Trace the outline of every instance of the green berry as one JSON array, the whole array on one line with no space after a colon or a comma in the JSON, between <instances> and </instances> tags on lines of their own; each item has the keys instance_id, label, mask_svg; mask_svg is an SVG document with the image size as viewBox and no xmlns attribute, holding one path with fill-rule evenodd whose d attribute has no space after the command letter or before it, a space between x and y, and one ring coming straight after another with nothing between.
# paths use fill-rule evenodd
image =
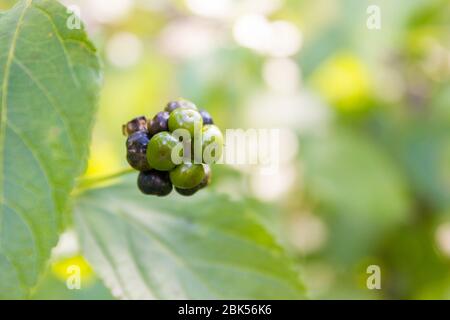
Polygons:
<instances>
[{"instance_id":1,"label":"green berry","mask_svg":"<svg viewBox=\"0 0 450 320\"><path fill-rule=\"evenodd\" d=\"M200 184L192 188L188 189L183 189L175 186L175 190L181 195L186 196L191 196L193 195L210 184L211 180L211 170L209 166L208 165L204 165L205 175L203 179L200 183Z\"/></svg>"},{"instance_id":2,"label":"green berry","mask_svg":"<svg viewBox=\"0 0 450 320\"><path fill-rule=\"evenodd\" d=\"M178 100L169 102L165 108L165 112L166 111L170 113L176 109L181 108L197 110L197 108L195 104L187 100L181 99Z\"/></svg>"},{"instance_id":3,"label":"green berry","mask_svg":"<svg viewBox=\"0 0 450 320\"><path fill-rule=\"evenodd\" d=\"M127 160L131 167L137 170L141 171L150 170L151 168L147 160L147 150L149 141L148 137L146 133L141 131L137 131L128 137L126 142L127 154Z\"/></svg>"},{"instance_id":4,"label":"green berry","mask_svg":"<svg viewBox=\"0 0 450 320\"><path fill-rule=\"evenodd\" d=\"M171 193L173 187L171 182L169 178L169 173L155 170L148 171L140 172L139 176L137 181L138 187L142 193L149 195L165 196Z\"/></svg>"},{"instance_id":5,"label":"green berry","mask_svg":"<svg viewBox=\"0 0 450 320\"><path fill-rule=\"evenodd\" d=\"M152 137L148 145L147 150L147 158L149 163L152 168L162 171L169 171L176 167L172 160L172 150L179 142L168 132L160 132Z\"/></svg>"},{"instance_id":6,"label":"green berry","mask_svg":"<svg viewBox=\"0 0 450 320\"><path fill-rule=\"evenodd\" d=\"M200 131L203 124L202 116L196 110L190 109L178 108L173 111L170 115L168 123L169 130L172 132L178 129L186 129L190 134L193 138L196 126Z\"/></svg>"},{"instance_id":7,"label":"green berry","mask_svg":"<svg viewBox=\"0 0 450 320\"><path fill-rule=\"evenodd\" d=\"M224 139L222 134L220 130L217 126L213 125L205 125L202 130L202 143L203 161L208 164L214 163L220 159L222 155L223 151L223 147Z\"/></svg>"},{"instance_id":8,"label":"green berry","mask_svg":"<svg viewBox=\"0 0 450 320\"><path fill-rule=\"evenodd\" d=\"M201 183L204 178L206 174L204 166L200 164L185 163L178 166L170 172L170 178L174 186L181 189L189 189L193 188L197 186Z\"/></svg>"},{"instance_id":9,"label":"green berry","mask_svg":"<svg viewBox=\"0 0 450 320\"><path fill-rule=\"evenodd\" d=\"M201 189L207 187L211 182L212 176L212 172L210 166L206 164L203 165L205 171L205 175L202 181L199 185L199 189Z\"/></svg>"},{"instance_id":10,"label":"green berry","mask_svg":"<svg viewBox=\"0 0 450 320\"><path fill-rule=\"evenodd\" d=\"M191 196L198 192L200 189L196 187L189 189L183 189L176 187L175 186L175 191L176 189L177 193L183 196Z\"/></svg>"}]
</instances>

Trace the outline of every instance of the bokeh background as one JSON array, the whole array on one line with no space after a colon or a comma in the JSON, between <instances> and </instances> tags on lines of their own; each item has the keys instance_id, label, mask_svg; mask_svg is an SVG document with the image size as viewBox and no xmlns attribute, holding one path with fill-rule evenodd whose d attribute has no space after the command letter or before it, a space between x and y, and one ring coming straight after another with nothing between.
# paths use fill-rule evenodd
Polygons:
<instances>
[{"instance_id":1,"label":"bokeh background","mask_svg":"<svg viewBox=\"0 0 450 320\"><path fill-rule=\"evenodd\" d=\"M263 211L268 224L298 262L310 298L379 299L450 299L450 1L446 0L318 0L314 1L280 0L66 0L65 5L76 5L103 59L105 68L104 86L86 176L93 177L110 174L127 167L121 125L135 115L154 115L171 99L184 97L209 110L220 128L281 128L281 169L276 175L264 176L252 167L216 165L213 188L236 198L247 198L249 204ZM80 254L74 234L68 230L53 253L52 267L35 292L34 298L95 299L113 298ZM67 265L80 264L83 276L83 290L67 290L65 285ZM381 266L382 290L366 289L366 267L373 264ZM378 5L381 10L381 30L369 30L366 25L368 5ZM15 1L0 0L0 9L9 8Z\"/></svg>"}]
</instances>

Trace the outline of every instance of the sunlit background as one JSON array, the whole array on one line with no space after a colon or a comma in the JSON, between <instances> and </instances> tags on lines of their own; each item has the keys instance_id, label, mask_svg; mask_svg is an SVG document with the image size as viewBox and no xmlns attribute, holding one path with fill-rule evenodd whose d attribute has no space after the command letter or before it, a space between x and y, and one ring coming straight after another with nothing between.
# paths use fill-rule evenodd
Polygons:
<instances>
[{"instance_id":1,"label":"sunlit background","mask_svg":"<svg viewBox=\"0 0 450 320\"><path fill-rule=\"evenodd\" d=\"M66 0L64 4L77 6L84 22L103 59L105 68L104 86L86 176L103 176L127 167L121 125L129 119L142 114L150 116L161 110L170 99L184 97L209 110L220 128L280 128L280 170L276 175L265 176L253 167L216 165L212 188L236 198L251 199L248 203L260 207L266 222L297 260L311 298L450 298L450 2L446 0L405 0L401 1L325 0L308 1L290 0ZM35 298L113 298L80 254L74 233L66 232L55 251L51 270L35 293ZM82 290L66 290L67 267L70 263L82 266ZM366 268L373 264L380 265L382 274L382 290L366 289ZM381 30L370 30L365 26L369 15L365 10L373 3L381 8ZM8 8L14 1L0 0L0 8Z\"/></svg>"}]
</instances>

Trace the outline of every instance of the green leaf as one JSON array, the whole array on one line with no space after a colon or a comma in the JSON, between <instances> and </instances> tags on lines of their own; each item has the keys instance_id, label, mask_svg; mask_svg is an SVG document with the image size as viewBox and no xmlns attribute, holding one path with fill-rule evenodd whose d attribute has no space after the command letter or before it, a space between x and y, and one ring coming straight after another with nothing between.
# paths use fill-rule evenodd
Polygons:
<instances>
[{"instance_id":1,"label":"green leaf","mask_svg":"<svg viewBox=\"0 0 450 320\"><path fill-rule=\"evenodd\" d=\"M230 299L296 299L305 297L304 289L291 261L255 217L255 213L248 207L224 197L204 191L195 197L185 198L173 194L167 198L148 197L140 194L134 182L89 191L78 199L75 210L75 221L84 254L97 272L116 296L134 299L207 299L211 298Z\"/></svg>"},{"instance_id":2,"label":"green leaf","mask_svg":"<svg viewBox=\"0 0 450 320\"><path fill-rule=\"evenodd\" d=\"M75 178L85 167L98 92L101 79L99 63L93 47L83 30L70 30L66 25L68 14L65 8L56 1L29 0L20 2L14 7L0 16L0 205L0 298L18 298L26 296L37 281L63 224L63 214L67 208L68 197L73 187Z\"/></svg>"}]
</instances>

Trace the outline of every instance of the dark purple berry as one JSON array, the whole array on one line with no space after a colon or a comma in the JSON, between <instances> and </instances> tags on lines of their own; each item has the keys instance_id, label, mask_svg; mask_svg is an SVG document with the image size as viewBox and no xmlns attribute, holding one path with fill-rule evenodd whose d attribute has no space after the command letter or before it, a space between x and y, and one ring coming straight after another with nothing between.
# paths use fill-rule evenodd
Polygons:
<instances>
[{"instance_id":1,"label":"dark purple berry","mask_svg":"<svg viewBox=\"0 0 450 320\"><path fill-rule=\"evenodd\" d=\"M149 195L166 196L171 193L173 187L171 181L170 183L169 174L166 172L154 170L146 171L140 173L137 181L138 187L142 193Z\"/></svg>"},{"instance_id":2,"label":"dark purple berry","mask_svg":"<svg viewBox=\"0 0 450 320\"><path fill-rule=\"evenodd\" d=\"M186 100L181 99L179 100L169 102L165 108L165 112L166 111L170 113L174 110L179 108L183 108L197 110L197 108L195 104L191 102Z\"/></svg>"},{"instance_id":3,"label":"dark purple berry","mask_svg":"<svg viewBox=\"0 0 450 320\"><path fill-rule=\"evenodd\" d=\"M148 162L146 153L149 140L147 133L142 131L138 131L129 136L126 142L127 154L127 160L131 167L137 170L142 171L150 170L151 168Z\"/></svg>"},{"instance_id":4,"label":"dark purple berry","mask_svg":"<svg viewBox=\"0 0 450 320\"><path fill-rule=\"evenodd\" d=\"M141 116L133 119L126 124L125 123L122 127L122 131L125 136L130 135L131 135L136 132L143 131L143 132L147 132L147 120L145 116Z\"/></svg>"},{"instance_id":5,"label":"dark purple berry","mask_svg":"<svg viewBox=\"0 0 450 320\"><path fill-rule=\"evenodd\" d=\"M200 110L199 112L203 119L203 124L206 125L210 124L214 124L213 120L210 114L205 110Z\"/></svg>"},{"instance_id":6,"label":"dark purple berry","mask_svg":"<svg viewBox=\"0 0 450 320\"><path fill-rule=\"evenodd\" d=\"M172 101L168 103L164 110L169 113L178 108L179 108L179 104L178 101Z\"/></svg>"},{"instance_id":7,"label":"dark purple berry","mask_svg":"<svg viewBox=\"0 0 450 320\"><path fill-rule=\"evenodd\" d=\"M170 115L169 112L160 112L155 115L155 116L149 123L148 125L149 135L152 136L160 132L164 131L168 131L168 120Z\"/></svg>"}]
</instances>

